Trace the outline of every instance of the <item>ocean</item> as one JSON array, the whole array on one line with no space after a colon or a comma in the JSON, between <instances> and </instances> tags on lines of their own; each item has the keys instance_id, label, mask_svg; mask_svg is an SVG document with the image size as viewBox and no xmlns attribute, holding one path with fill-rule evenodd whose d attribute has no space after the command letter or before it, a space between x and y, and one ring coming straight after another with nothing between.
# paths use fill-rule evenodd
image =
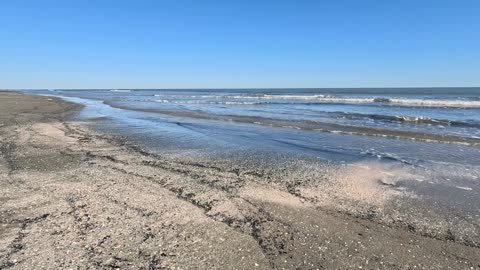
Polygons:
<instances>
[{"instance_id":1,"label":"ocean","mask_svg":"<svg viewBox=\"0 0 480 270\"><path fill-rule=\"evenodd\" d=\"M322 147L335 148L340 153L391 157L395 156L407 160L439 159L446 161L458 159L461 145L468 146L461 150L462 155L471 146L480 146L480 88L405 88L403 89L274 89L204 90L140 90L118 89L96 90L40 90L35 93L49 94L69 98L78 98L89 104L82 116L86 118L102 118L121 123L136 122L132 128L137 129L138 124L147 133L153 132L163 124L176 123L178 132L184 137L190 133L195 140L199 136L227 142L234 145L237 141L242 145L250 139L270 141L274 144L287 144L289 148L298 148L307 152L322 152ZM390 149L389 145L403 145L410 149L405 153L399 149ZM246 136L230 131L235 129L256 133ZM292 135L287 139L275 136L275 134ZM349 144L348 149L339 145ZM420 144L416 142L429 142L429 144ZM445 153L440 149L449 149Z\"/></svg>"},{"instance_id":2,"label":"ocean","mask_svg":"<svg viewBox=\"0 0 480 270\"><path fill-rule=\"evenodd\" d=\"M187 126L191 124L198 125L198 132L208 135L209 126L214 120L216 125L228 127L235 123L249 125L248 129L261 130L265 127L270 127L273 133L285 129L307 131L302 134L310 138L316 137L320 133L326 133L342 135L354 135L349 143L355 145L357 141L371 140L374 147L376 139L362 137L374 137L391 138L395 144L405 140L472 146L480 146L480 88L405 88L403 89L270 89L220 90L137 90L119 89L97 90L40 90L35 93L51 94L64 97L100 101L103 105L97 104L96 112L84 113L89 117L103 117L117 119L135 117L158 124L165 120L171 121L176 119L185 124L184 128L191 130ZM101 106L119 109L112 115ZM144 114L129 115L126 111L144 112ZM436 145L432 148L446 147ZM275 138L267 135L266 139ZM339 139L343 136L332 136ZM202 124L206 125L202 131ZM299 144L303 143L299 137Z\"/></svg>"},{"instance_id":3,"label":"ocean","mask_svg":"<svg viewBox=\"0 0 480 270\"><path fill-rule=\"evenodd\" d=\"M30 93L55 96L85 105L83 109L75 116L75 120L85 122L94 129L111 135L147 152L181 160L188 160L189 164L228 162L229 166L265 175L265 180L288 185L320 185L327 177L334 181L338 174L334 168L346 168L354 174L349 179L361 186L366 182L389 186L393 190L410 194L406 203L401 203L408 213L410 207L421 210L421 205L426 205L425 211L443 216L450 224L457 224L459 216L470 224L478 224L480 217L480 94L480 88L413 88L375 89L199 89L191 90L161 89L25 90ZM366 168L371 171L357 177L352 168ZM400 204L396 203L391 209L398 209Z\"/></svg>"}]
</instances>

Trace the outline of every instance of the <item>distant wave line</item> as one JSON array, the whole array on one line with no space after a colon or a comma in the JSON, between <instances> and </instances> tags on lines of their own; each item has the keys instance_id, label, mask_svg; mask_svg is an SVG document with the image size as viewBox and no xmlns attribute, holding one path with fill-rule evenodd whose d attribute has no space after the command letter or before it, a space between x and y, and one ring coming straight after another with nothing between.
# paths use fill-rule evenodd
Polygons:
<instances>
[{"instance_id":1,"label":"distant wave line","mask_svg":"<svg viewBox=\"0 0 480 270\"><path fill-rule=\"evenodd\" d=\"M178 95L156 94L153 96L162 97L169 97L174 98L178 97L187 98L200 98L223 99L245 99L268 100L284 100L307 101L334 102L349 103L367 103L391 105L404 106L436 107L449 107L480 108L480 100L456 100L434 99L395 98L375 97L344 97L328 95L270 95L266 94L260 95ZM263 104L258 102L255 104ZM229 103L233 105L237 103Z\"/></svg>"},{"instance_id":2,"label":"distant wave line","mask_svg":"<svg viewBox=\"0 0 480 270\"><path fill-rule=\"evenodd\" d=\"M234 105L251 105L268 104L268 102L251 102L231 101L211 101L191 100L154 100L154 102L163 103L187 104L213 104Z\"/></svg>"},{"instance_id":3,"label":"distant wave line","mask_svg":"<svg viewBox=\"0 0 480 270\"><path fill-rule=\"evenodd\" d=\"M131 90L123 89L114 89L110 90L110 92L131 92Z\"/></svg>"}]
</instances>

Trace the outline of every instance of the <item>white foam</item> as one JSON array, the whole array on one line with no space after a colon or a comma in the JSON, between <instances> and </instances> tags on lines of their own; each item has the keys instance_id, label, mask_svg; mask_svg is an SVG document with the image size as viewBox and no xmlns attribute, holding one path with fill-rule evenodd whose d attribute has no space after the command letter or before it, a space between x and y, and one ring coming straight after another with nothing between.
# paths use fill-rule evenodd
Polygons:
<instances>
[{"instance_id":1,"label":"white foam","mask_svg":"<svg viewBox=\"0 0 480 270\"><path fill-rule=\"evenodd\" d=\"M211 101L191 100L171 100L161 99L159 100L154 100L155 102L164 103L184 104L207 104L234 105L251 105L266 104L263 102L254 102L226 101Z\"/></svg>"},{"instance_id":2,"label":"white foam","mask_svg":"<svg viewBox=\"0 0 480 270\"><path fill-rule=\"evenodd\" d=\"M131 92L131 90L126 90L113 89L109 91L113 92Z\"/></svg>"},{"instance_id":3,"label":"white foam","mask_svg":"<svg viewBox=\"0 0 480 270\"><path fill-rule=\"evenodd\" d=\"M456 186L456 188L464 190L470 191L473 189L469 187L457 186Z\"/></svg>"},{"instance_id":4,"label":"white foam","mask_svg":"<svg viewBox=\"0 0 480 270\"><path fill-rule=\"evenodd\" d=\"M386 103L396 105L412 106L435 107L480 107L480 101L452 100L437 100L419 99L397 98L392 98L387 102L383 102ZM325 102L333 102L356 103L379 103L377 98L353 98L339 97L320 95L301 96L295 95L266 95L262 97L253 97L251 98L266 99L274 99L297 100L315 100Z\"/></svg>"},{"instance_id":5,"label":"white foam","mask_svg":"<svg viewBox=\"0 0 480 270\"><path fill-rule=\"evenodd\" d=\"M330 102L355 103L382 103L403 106L441 107L454 107L471 108L480 107L480 101L472 100L457 100L435 99L425 99L403 98L389 98L367 97L346 97L327 95L273 95L265 94L263 95L181 95L182 97L189 98L202 98L225 99L246 99L269 100L294 100L307 101ZM174 95L167 95L157 94L154 96L176 96Z\"/></svg>"}]
</instances>

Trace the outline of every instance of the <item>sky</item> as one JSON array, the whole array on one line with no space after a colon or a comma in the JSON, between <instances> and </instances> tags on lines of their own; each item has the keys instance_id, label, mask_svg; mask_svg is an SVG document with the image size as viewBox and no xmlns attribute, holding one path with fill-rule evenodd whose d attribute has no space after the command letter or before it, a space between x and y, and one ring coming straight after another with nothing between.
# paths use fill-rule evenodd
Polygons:
<instances>
[{"instance_id":1,"label":"sky","mask_svg":"<svg viewBox=\"0 0 480 270\"><path fill-rule=\"evenodd\" d=\"M278 0L216 0L98 0L94 1L0 0L0 89L79 88L262 88L349 87L429 87L480 86L480 0L399 0L395 1L377 0L286 1Z\"/></svg>"}]
</instances>

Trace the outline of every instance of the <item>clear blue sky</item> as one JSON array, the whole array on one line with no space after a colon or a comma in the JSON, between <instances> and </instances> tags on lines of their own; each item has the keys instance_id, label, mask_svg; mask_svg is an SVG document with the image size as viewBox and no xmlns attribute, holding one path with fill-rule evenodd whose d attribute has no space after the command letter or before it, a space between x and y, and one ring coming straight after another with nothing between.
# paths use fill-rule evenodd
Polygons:
<instances>
[{"instance_id":1,"label":"clear blue sky","mask_svg":"<svg viewBox=\"0 0 480 270\"><path fill-rule=\"evenodd\" d=\"M0 0L0 88L223 88L290 87L480 86L480 0L474 0L355 0L307 1L257 0L217 1L201 0L141 1L104 0L88 1L75 0L43 1Z\"/></svg>"}]
</instances>

